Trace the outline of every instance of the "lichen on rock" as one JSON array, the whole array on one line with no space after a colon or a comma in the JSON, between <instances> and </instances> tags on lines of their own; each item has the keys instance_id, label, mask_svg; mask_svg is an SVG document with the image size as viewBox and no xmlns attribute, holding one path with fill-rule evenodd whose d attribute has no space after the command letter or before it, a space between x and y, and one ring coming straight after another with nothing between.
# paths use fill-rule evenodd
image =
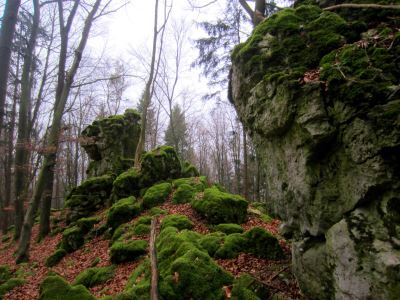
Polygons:
<instances>
[{"instance_id":1,"label":"lichen on rock","mask_svg":"<svg viewBox=\"0 0 400 300\"><path fill-rule=\"evenodd\" d=\"M230 84L230 98L254 143L265 170L269 212L284 220L287 233L293 236L293 256L294 270L304 293L311 299L397 299L400 291L398 275L400 268L399 236L400 162L398 154L400 150L400 96L399 92L400 76L399 60L400 54L400 36L397 29L399 12L395 10L343 9L327 12L315 5L299 5L306 2L328 6L335 1L299 1L295 8L283 10L261 23L246 42L236 47L232 54L233 63Z\"/></svg>"}]
</instances>

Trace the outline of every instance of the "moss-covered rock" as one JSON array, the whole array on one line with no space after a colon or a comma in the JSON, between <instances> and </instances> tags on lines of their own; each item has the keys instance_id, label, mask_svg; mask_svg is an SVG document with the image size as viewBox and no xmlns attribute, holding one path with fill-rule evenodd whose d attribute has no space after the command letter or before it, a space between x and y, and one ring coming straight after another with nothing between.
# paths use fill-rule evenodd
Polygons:
<instances>
[{"instance_id":1,"label":"moss-covered rock","mask_svg":"<svg viewBox=\"0 0 400 300\"><path fill-rule=\"evenodd\" d=\"M254 227L242 235L247 239L247 244L246 251L255 255L262 258L273 259L279 259L284 258L284 254L282 249L279 244L277 238L272 235L265 230L259 227Z\"/></svg>"},{"instance_id":2,"label":"moss-covered rock","mask_svg":"<svg viewBox=\"0 0 400 300\"><path fill-rule=\"evenodd\" d=\"M83 300L96 300L96 298L90 294L90 292L82 285L72 286L67 283L64 279L58 276L49 276L40 284L39 300L74 300L78 299Z\"/></svg>"},{"instance_id":3,"label":"moss-covered rock","mask_svg":"<svg viewBox=\"0 0 400 300\"><path fill-rule=\"evenodd\" d=\"M130 197L118 200L109 210L107 216L107 223L110 228L114 231L118 226L130 220L141 212L141 205L137 202L135 197L132 196Z\"/></svg>"},{"instance_id":4,"label":"moss-covered rock","mask_svg":"<svg viewBox=\"0 0 400 300\"><path fill-rule=\"evenodd\" d=\"M145 259L132 273L130 276L124 292L121 296L121 300L126 298L126 299L130 299L147 300L149 296L150 292L150 286L151 268L150 259Z\"/></svg>"},{"instance_id":5,"label":"moss-covered rock","mask_svg":"<svg viewBox=\"0 0 400 300\"><path fill-rule=\"evenodd\" d=\"M184 161L182 167L182 171L181 176L184 177L195 177L199 176L199 172L195 166L189 162L188 161Z\"/></svg>"},{"instance_id":6,"label":"moss-covered rock","mask_svg":"<svg viewBox=\"0 0 400 300\"><path fill-rule=\"evenodd\" d=\"M48 267L52 267L58 264L62 259L64 257L67 255L67 251L65 249L61 248L62 249L57 249L54 253L47 258L45 264Z\"/></svg>"},{"instance_id":7,"label":"moss-covered rock","mask_svg":"<svg viewBox=\"0 0 400 300\"><path fill-rule=\"evenodd\" d=\"M203 199L196 199L192 201L192 205L194 209L205 217L211 224L230 223L243 223L247 216L247 210L248 202L244 200L241 196L222 192L215 187L205 189Z\"/></svg>"},{"instance_id":8,"label":"moss-covered rock","mask_svg":"<svg viewBox=\"0 0 400 300\"><path fill-rule=\"evenodd\" d=\"M167 227L174 227L178 229L179 230L188 229L192 229L193 225L193 221L192 223L189 218L183 215L172 214L167 216L162 220L161 225L161 229L163 229Z\"/></svg>"},{"instance_id":9,"label":"moss-covered rock","mask_svg":"<svg viewBox=\"0 0 400 300\"><path fill-rule=\"evenodd\" d=\"M61 243L60 248L65 250L67 252L72 252L80 248L84 243L84 234L81 229L77 226L75 225L64 230Z\"/></svg>"},{"instance_id":10,"label":"moss-covered rock","mask_svg":"<svg viewBox=\"0 0 400 300\"><path fill-rule=\"evenodd\" d=\"M89 176L98 176L109 173L119 174L133 165L133 160L137 143L139 138L140 128L140 114L136 111L132 109L127 109L123 115L116 115L96 120L81 133L81 145L88 154L91 161L87 172Z\"/></svg>"},{"instance_id":11,"label":"moss-covered rock","mask_svg":"<svg viewBox=\"0 0 400 300\"><path fill-rule=\"evenodd\" d=\"M242 227L240 225L236 224L232 224L227 223L229 224L221 224L217 225L214 227L216 231L219 231L229 235L229 234L236 233L241 233L244 231Z\"/></svg>"},{"instance_id":12,"label":"moss-covered rock","mask_svg":"<svg viewBox=\"0 0 400 300\"><path fill-rule=\"evenodd\" d=\"M181 175L181 163L175 151L172 147L168 146L161 146L153 150L145 153L142 158L141 168L142 178L141 178L144 186L149 186L157 182L165 180L179 178Z\"/></svg>"},{"instance_id":13,"label":"moss-covered rock","mask_svg":"<svg viewBox=\"0 0 400 300\"><path fill-rule=\"evenodd\" d=\"M224 299L225 295L223 290L223 286L231 284L233 277L221 269L211 258L198 242L202 236L197 233L185 230L179 232L175 227L167 227L161 231L157 240L157 244L160 274L160 295L165 299L187 299L191 298L196 299Z\"/></svg>"},{"instance_id":14,"label":"moss-covered rock","mask_svg":"<svg viewBox=\"0 0 400 300\"><path fill-rule=\"evenodd\" d=\"M231 298L235 300L258 300L267 299L269 296L269 292L267 286L261 282L257 280L248 274L243 274L235 280L233 285Z\"/></svg>"},{"instance_id":15,"label":"moss-covered rock","mask_svg":"<svg viewBox=\"0 0 400 300\"><path fill-rule=\"evenodd\" d=\"M65 206L70 209L67 215L67 223L72 222L77 220L91 215L106 205L107 201L110 196L114 179L114 175L102 175L104 176L94 177L90 178L82 182L82 184L72 189L66 198Z\"/></svg>"},{"instance_id":16,"label":"moss-covered rock","mask_svg":"<svg viewBox=\"0 0 400 300\"><path fill-rule=\"evenodd\" d=\"M113 277L115 273L115 266L109 266L105 267L95 267L86 269L78 275L75 279L73 283L73 285L83 285L87 288L89 288L105 282Z\"/></svg>"},{"instance_id":17,"label":"moss-covered rock","mask_svg":"<svg viewBox=\"0 0 400 300\"><path fill-rule=\"evenodd\" d=\"M208 254L213 258L216 252L221 246L224 242L225 236L225 234L221 232L216 232L208 234L201 238L200 243L201 247L206 250Z\"/></svg>"},{"instance_id":18,"label":"moss-covered rock","mask_svg":"<svg viewBox=\"0 0 400 300\"><path fill-rule=\"evenodd\" d=\"M141 180L141 172L134 168L130 168L130 169L122 173L117 177L113 183L111 199L111 202L114 202L120 199L125 198L131 196L139 196L141 187L142 189Z\"/></svg>"},{"instance_id":19,"label":"moss-covered rock","mask_svg":"<svg viewBox=\"0 0 400 300\"><path fill-rule=\"evenodd\" d=\"M11 278L4 282L5 283L0 284L0 299L3 299L4 295L16 287L21 285L25 283L25 280L18 278Z\"/></svg>"},{"instance_id":20,"label":"moss-covered rock","mask_svg":"<svg viewBox=\"0 0 400 300\"><path fill-rule=\"evenodd\" d=\"M195 189L191 186L187 184L181 184L176 190L173 195L172 200L173 203L177 204L186 203L190 203L194 198L195 193L196 193Z\"/></svg>"},{"instance_id":21,"label":"moss-covered rock","mask_svg":"<svg viewBox=\"0 0 400 300\"><path fill-rule=\"evenodd\" d=\"M226 236L224 238L223 244L221 245L215 253L214 256L218 258L234 258L238 256L240 252L245 252L247 249L248 245L248 241L243 235L238 233L234 233Z\"/></svg>"},{"instance_id":22,"label":"moss-covered rock","mask_svg":"<svg viewBox=\"0 0 400 300\"><path fill-rule=\"evenodd\" d=\"M89 217L87 218L82 218L77 221L76 224L81 230L82 232L86 234L87 233L91 230L93 229L94 225L99 223L100 222L100 218L96 217Z\"/></svg>"},{"instance_id":23,"label":"moss-covered rock","mask_svg":"<svg viewBox=\"0 0 400 300\"><path fill-rule=\"evenodd\" d=\"M128 261L132 261L143 255L147 252L148 243L144 240L132 240L127 242L118 241L114 242L110 249L110 256L111 262L116 264Z\"/></svg>"},{"instance_id":24,"label":"moss-covered rock","mask_svg":"<svg viewBox=\"0 0 400 300\"><path fill-rule=\"evenodd\" d=\"M173 186L173 188L178 189L181 185L186 184L184 185L189 185L194 188L196 192L200 192L204 191L205 188L208 187L207 177L205 176L198 176L200 177L195 177L181 178L177 179L172 182Z\"/></svg>"},{"instance_id":25,"label":"moss-covered rock","mask_svg":"<svg viewBox=\"0 0 400 300\"><path fill-rule=\"evenodd\" d=\"M166 182L164 183L157 184L149 188L144 195L142 201L143 199L143 206L146 208L150 208L164 202L172 191L172 184Z\"/></svg>"}]
</instances>

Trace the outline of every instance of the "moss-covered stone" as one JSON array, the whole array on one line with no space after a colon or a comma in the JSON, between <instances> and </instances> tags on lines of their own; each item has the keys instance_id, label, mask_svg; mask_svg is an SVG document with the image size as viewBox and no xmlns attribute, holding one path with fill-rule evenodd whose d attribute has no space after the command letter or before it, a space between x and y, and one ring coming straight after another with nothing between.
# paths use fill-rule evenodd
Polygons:
<instances>
[{"instance_id":1,"label":"moss-covered stone","mask_svg":"<svg viewBox=\"0 0 400 300\"><path fill-rule=\"evenodd\" d=\"M277 238L273 236L265 230L259 227L254 227L248 231L243 234L247 241L247 246L246 251L255 255L262 258L273 259L279 259L284 258L284 254L282 249L279 244Z\"/></svg>"},{"instance_id":2,"label":"moss-covered stone","mask_svg":"<svg viewBox=\"0 0 400 300\"><path fill-rule=\"evenodd\" d=\"M61 243L61 247L60 248L65 250L67 252L72 252L80 248L84 243L84 234L80 228L79 227L75 225L64 230Z\"/></svg>"},{"instance_id":3,"label":"moss-covered stone","mask_svg":"<svg viewBox=\"0 0 400 300\"><path fill-rule=\"evenodd\" d=\"M75 279L73 283L73 285L83 285L87 288L89 288L105 282L113 277L115 273L115 266L109 266L105 267L95 267L86 269L79 274Z\"/></svg>"},{"instance_id":4,"label":"moss-covered stone","mask_svg":"<svg viewBox=\"0 0 400 300\"><path fill-rule=\"evenodd\" d=\"M201 238L200 243L201 247L204 248L211 257L214 257L216 251L220 248L223 243L225 238L225 234L221 232L216 232L208 234Z\"/></svg>"},{"instance_id":5,"label":"moss-covered stone","mask_svg":"<svg viewBox=\"0 0 400 300\"><path fill-rule=\"evenodd\" d=\"M1 284L0 285L0 299L3 299L4 295L16 287L21 285L25 283L25 280L18 278L10 278L5 282Z\"/></svg>"},{"instance_id":6,"label":"moss-covered stone","mask_svg":"<svg viewBox=\"0 0 400 300\"><path fill-rule=\"evenodd\" d=\"M189 185L194 188L196 192L200 192L204 191L205 188L208 187L207 177L205 176L198 176L200 177L195 177L181 178L177 179L172 182L174 188L177 189L182 185L185 184L185 185Z\"/></svg>"},{"instance_id":7,"label":"moss-covered stone","mask_svg":"<svg viewBox=\"0 0 400 300\"><path fill-rule=\"evenodd\" d=\"M181 176L184 177L194 177L199 176L199 172L195 166L189 162L188 161L184 161L182 167L182 171Z\"/></svg>"},{"instance_id":8,"label":"moss-covered stone","mask_svg":"<svg viewBox=\"0 0 400 300\"><path fill-rule=\"evenodd\" d=\"M61 259L67 255L67 251L65 249L61 248L62 249L57 249L54 253L47 258L45 264L48 267L52 267L58 264L61 260Z\"/></svg>"},{"instance_id":9,"label":"moss-covered stone","mask_svg":"<svg viewBox=\"0 0 400 300\"><path fill-rule=\"evenodd\" d=\"M124 242L118 241L114 242L110 249L110 256L111 262L116 264L128 261L132 261L143 255L147 252L148 243L144 240L131 240L133 241Z\"/></svg>"},{"instance_id":10,"label":"moss-covered stone","mask_svg":"<svg viewBox=\"0 0 400 300\"><path fill-rule=\"evenodd\" d=\"M135 197L132 196L130 197L118 200L109 210L107 216L107 223L110 228L114 231L118 226L130 220L141 212L141 205L137 202Z\"/></svg>"},{"instance_id":11,"label":"moss-covered stone","mask_svg":"<svg viewBox=\"0 0 400 300\"><path fill-rule=\"evenodd\" d=\"M132 299L147 300L149 296L150 292L150 286L151 268L150 259L145 259L132 273L129 278L125 290L124 296L128 299Z\"/></svg>"},{"instance_id":12,"label":"moss-covered stone","mask_svg":"<svg viewBox=\"0 0 400 300\"><path fill-rule=\"evenodd\" d=\"M90 294L90 292L82 285L72 286L67 283L64 279L58 276L49 276L40 284L39 300L77 300L75 299L84 300L96 300L96 298Z\"/></svg>"},{"instance_id":13,"label":"moss-covered stone","mask_svg":"<svg viewBox=\"0 0 400 300\"><path fill-rule=\"evenodd\" d=\"M248 245L248 241L243 235L238 233L236 233L225 236L223 243L215 253L214 257L221 258L234 258L238 256L240 252L245 252L247 249Z\"/></svg>"},{"instance_id":14,"label":"moss-covered stone","mask_svg":"<svg viewBox=\"0 0 400 300\"><path fill-rule=\"evenodd\" d=\"M125 198L131 196L139 196L141 187L142 189L141 180L141 174L138 170L134 168L130 168L130 169L122 173L117 177L113 183L112 192L112 197L111 195L112 203L120 199Z\"/></svg>"},{"instance_id":15,"label":"moss-covered stone","mask_svg":"<svg viewBox=\"0 0 400 300\"><path fill-rule=\"evenodd\" d=\"M233 285L231 297L235 300L258 300L267 299L269 296L269 292L267 287L261 282L257 280L248 274L243 274L235 280Z\"/></svg>"},{"instance_id":16,"label":"moss-covered stone","mask_svg":"<svg viewBox=\"0 0 400 300\"><path fill-rule=\"evenodd\" d=\"M172 198L172 202L176 204L186 203L190 203L194 198L195 193L196 193L195 189L191 186L187 184L181 184L174 193Z\"/></svg>"},{"instance_id":17,"label":"moss-covered stone","mask_svg":"<svg viewBox=\"0 0 400 300\"><path fill-rule=\"evenodd\" d=\"M109 173L119 174L133 165L133 160L140 131L140 114L136 111L132 109L127 109L123 115L112 116L96 120L81 133L81 144L90 157L91 161L87 172L89 176L98 176Z\"/></svg>"},{"instance_id":18,"label":"moss-covered stone","mask_svg":"<svg viewBox=\"0 0 400 300\"><path fill-rule=\"evenodd\" d=\"M188 229L192 229L193 225L193 221L192 223L189 218L183 215L172 214L167 216L162 220L161 225L161 229L163 229L167 227L174 227L178 229L179 230Z\"/></svg>"},{"instance_id":19,"label":"moss-covered stone","mask_svg":"<svg viewBox=\"0 0 400 300\"><path fill-rule=\"evenodd\" d=\"M150 186L150 185L160 181L178 178L181 176L181 163L175 151L172 147L168 146L161 146L151 151L147 152L143 155L141 165L142 181L144 186Z\"/></svg>"},{"instance_id":20,"label":"moss-covered stone","mask_svg":"<svg viewBox=\"0 0 400 300\"><path fill-rule=\"evenodd\" d=\"M180 232L174 227L167 227L160 232L157 242L160 276L160 294L163 299L173 299L182 300L191 298L194 299L224 299L225 295L223 290L223 286L231 284L233 277L221 269L211 258L198 242L202 235L186 230Z\"/></svg>"},{"instance_id":21,"label":"moss-covered stone","mask_svg":"<svg viewBox=\"0 0 400 300\"><path fill-rule=\"evenodd\" d=\"M77 220L91 215L106 205L107 201L110 196L114 179L115 177L112 175L102 175L104 176L94 177L90 178L82 182L82 184L72 189L66 198L65 206L70 210L67 216L67 222L69 223Z\"/></svg>"},{"instance_id":22,"label":"moss-covered stone","mask_svg":"<svg viewBox=\"0 0 400 300\"><path fill-rule=\"evenodd\" d=\"M137 236L139 236L148 235L150 232L150 226L148 225L142 224L138 224L134 226L133 230L133 234Z\"/></svg>"},{"instance_id":23,"label":"moss-covered stone","mask_svg":"<svg viewBox=\"0 0 400 300\"><path fill-rule=\"evenodd\" d=\"M86 234L87 233L94 227L94 225L99 223L100 222L100 218L96 217L90 217L86 218L82 218L77 221L76 224L81 230L82 232Z\"/></svg>"},{"instance_id":24,"label":"moss-covered stone","mask_svg":"<svg viewBox=\"0 0 400 300\"><path fill-rule=\"evenodd\" d=\"M151 216L164 215L168 213L167 211L162 209L158 207L154 207L150 209L149 212Z\"/></svg>"},{"instance_id":25,"label":"moss-covered stone","mask_svg":"<svg viewBox=\"0 0 400 300\"><path fill-rule=\"evenodd\" d=\"M244 231L242 227L240 225L236 224L220 224L215 226L215 230L218 231L222 232L229 235L229 234L236 233L241 233Z\"/></svg>"},{"instance_id":26,"label":"moss-covered stone","mask_svg":"<svg viewBox=\"0 0 400 300\"><path fill-rule=\"evenodd\" d=\"M217 189L216 187L212 187L205 190L203 199L196 199L192 201L192 205L194 209L205 217L211 224L230 223L243 223L247 216L247 209L248 203L240 196L222 192Z\"/></svg>"},{"instance_id":27,"label":"moss-covered stone","mask_svg":"<svg viewBox=\"0 0 400 300\"><path fill-rule=\"evenodd\" d=\"M143 197L143 206L146 208L150 208L164 202L172 191L172 187L170 183L164 182L166 183L163 183L157 184L149 188L146 192Z\"/></svg>"}]
</instances>

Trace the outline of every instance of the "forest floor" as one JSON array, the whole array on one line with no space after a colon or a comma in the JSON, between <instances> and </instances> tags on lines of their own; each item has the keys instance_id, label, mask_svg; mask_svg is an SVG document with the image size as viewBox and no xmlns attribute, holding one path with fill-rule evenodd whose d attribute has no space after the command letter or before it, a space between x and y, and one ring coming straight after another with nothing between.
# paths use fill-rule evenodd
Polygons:
<instances>
[{"instance_id":1,"label":"forest floor","mask_svg":"<svg viewBox=\"0 0 400 300\"><path fill-rule=\"evenodd\" d=\"M30 253L30 262L18 265L15 264L15 255L16 245L11 238L4 242L8 237L0 236L0 265L8 264L13 271L23 272L26 280L24 284L13 289L4 296L4 300L29 300L38 299L40 284L49 272L54 272L65 278L68 282L72 283L76 276L84 270L93 266L95 261L98 267L110 265L109 252L109 241L102 236L86 241L83 247L74 252L67 255L54 267L49 268L45 266L45 261L55 250L62 237L62 233L55 234L47 237L39 243L36 242L38 234L38 225L33 226L33 232ZM222 268L231 273L236 277L244 273L248 273L268 286L270 293L269 299L286 299L301 300L306 299L301 294L296 280L291 271L291 253L289 243L279 237L278 232L279 220L263 221L255 215L249 214L247 221L242 225L243 229L247 230L257 226L265 229L278 237L286 256L284 260L270 260L258 258L250 254L242 253L234 259L217 259L216 261ZM99 298L103 296L116 294L123 291L131 273L146 257L133 262L118 264L113 278L104 283L91 288L90 291L94 296ZM203 218L193 210L190 204L172 204L170 200L158 207L172 214L186 215L194 224L194 231L205 234L210 232L207 224ZM96 226L101 226L106 220L105 212L97 214L102 216L102 221ZM230 299L230 292L229 287L226 291L226 299ZM128 223L135 222L144 213ZM142 236L142 240L150 237ZM61 228L65 224L58 224Z\"/></svg>"}]
</instances>

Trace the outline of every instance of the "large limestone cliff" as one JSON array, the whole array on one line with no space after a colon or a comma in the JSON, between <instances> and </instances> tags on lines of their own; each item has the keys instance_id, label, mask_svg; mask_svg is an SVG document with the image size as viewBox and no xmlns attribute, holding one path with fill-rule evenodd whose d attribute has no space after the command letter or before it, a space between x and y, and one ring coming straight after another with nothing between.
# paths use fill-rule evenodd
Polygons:
<instances>
[{"instance_id":1,"label":"large limestone cliff","mask_svg":"<svg viewBox=\"0 0 400 300\"><path fill-rule=\"evenodd\" d=\"M232 54L233 64L230 85L230 98L253 140L265 168L268 193L267 203L271 211L285 221L284 232L293 238L293 260L294 270L304 293L309 299L400 299L400 74L400 24L398 11L350 9L329 12L312 5L298 5L294 8L283 10L261 23L246 42L237 46Z\"/></svg>"}]
</instances>

